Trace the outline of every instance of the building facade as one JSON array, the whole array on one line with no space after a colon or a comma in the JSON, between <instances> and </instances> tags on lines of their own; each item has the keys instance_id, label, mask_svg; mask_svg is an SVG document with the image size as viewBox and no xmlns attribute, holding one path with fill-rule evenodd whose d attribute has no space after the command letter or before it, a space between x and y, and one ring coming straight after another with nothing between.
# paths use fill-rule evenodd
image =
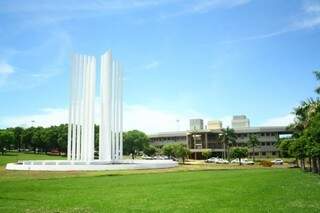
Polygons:
<instances>
[{"instance_id":1,"label":"building facade","mask_svg":"<svg viewBox=\"0 0 320 213\"><path fill-rule=\"evenodd\" d=\"M212 151L212 156L222 157L224 152L224 147L222 143L219 139L219 135L222 133L221 129L199 129L201 130L196 130L173 132L166 132L150 135L149 136L151 144L156 146L161 147L166 144L180 143L185 145L189 148L192 153L190 157L196 159L202 159L202 153L206 150ZM240 147L246 147L249 140L250 135L256 135L260 143L255 149L255 153L252 153L252 149L249 149L249 155L254 155L258 157L276 157L279 153L275 145L281 135L287 135L292 133L284 126L279 126L277 127L257 127L235 128L235 131L237 138L235 146Z\"/></svg>"}]
</instances>

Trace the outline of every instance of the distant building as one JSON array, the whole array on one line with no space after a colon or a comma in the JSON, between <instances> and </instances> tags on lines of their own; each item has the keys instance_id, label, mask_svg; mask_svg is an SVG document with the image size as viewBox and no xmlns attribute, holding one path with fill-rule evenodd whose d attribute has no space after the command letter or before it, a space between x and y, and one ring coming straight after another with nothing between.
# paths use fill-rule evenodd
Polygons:
<instances>
[{"instance_id":1,"label":"distant building","mask_svg":"<svg viewBox=\"0 0 320 213\"><path fill-rule=\"evenodd\" d=\"M165 132L149 135L151 144L160 147L166 144L184 144L190 149L191 153L190 158L199 159L203 158L201 153L208 149L212 153L212 156L217 156L222 157L224 152L225 152L223 144L219 138L219 134L222 133L221 129L222 125L221 121L208 121L208 129L203 129L203 119L192 119L190 122L190 131ZM244 116L234 116L233 125L237 138L236 143L230 146L243 147L248 147L247 143L249 140L250 135L256 135L259 141L254 153L252 149L249 149L249 156L253 155L263 157L274 157L278 155L279 151L275 145L280 137L287 135L291 135L292 131L288 130L285 126L281 126L273 127L275 126L255 127L249 127L249 120Z\"/></svg>"},{"instance_id":2,"label":"distant building","mask_svg":"<svg viewBox=\"0 0 320 213\"><path fill-rule=\"evenodd\" d=\"M203 120L201 119L190 119L190 130L201 130L205 129L203 127Z\"/></svg>"},{"instance_id":3,"label":"distant building","mask_svg":"<svg viewBox=\"0 0 320 213\"><path fill-rule=\"evenodd\" d=\"M214 130L223 128L222 127L222 122L218 120L210 120L212 121L208 121L207 125L207 129L210 130Z\"/></svg>"},{"instance_id":4,"label":"distant building","mask_svg":"<svg viewBox=\"0 0 320 213\"><path fill-rule=\"evenodd\" d=\"M245 128L249 128L250 126L250 122L248 118L244 115L235 115L234 117L233 115L232 124L232 128L237 129Z\"/></svg>"}]
</instances>

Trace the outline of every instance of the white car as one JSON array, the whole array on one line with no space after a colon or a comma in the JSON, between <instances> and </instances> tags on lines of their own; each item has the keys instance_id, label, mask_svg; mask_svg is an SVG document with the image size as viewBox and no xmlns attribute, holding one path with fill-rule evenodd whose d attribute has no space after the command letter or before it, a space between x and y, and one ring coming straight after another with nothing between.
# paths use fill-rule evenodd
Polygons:
<instances>
[{"instance_id":1,"label":"white car","mask_svg":"<svg viewBox=\"0 0 320 213\"><path fill-rule=\"evenodd\" d=\"M156 160L168 160L170 159L166 156L154 156L153 159Z\"/></svg>"},{"instance_id":2,"label":"white car","mask_svg":"<svg viewBox=\"0 0 320 213\"><path fill-rule=\"evenodd\" d=\"M223 164L227 164L230 162L221 158L215 157L211 157L213 158L210 158L206 161L209 163Z\"/></svg>"},{"instance_id":3,"label":"white car","mask_svg":"<svg viewBox=\"0 0 320 213\"><path fill-rule=\"evenodd\" d=\"M215 163L217 159L216 157L212 157L208 159L205 161L208 163Z\"/></svg>"},{"instance_id":4,"label":"white car","mask_svg":"<svg viewBox=\"0 0 320 213\"><path fill-rule=\"evenodd\" d=\"M145 155L143 155L142 158L144 160L153 160L153 158L149 156Z\"/></svg>"},{"instance_id":5,"label":"white car","mask_svg":"<svg viewBox=\"0 0 320 213\"><path fill-rule=\"evenodd\" d=\"M215 163L220 164L229 164L229 161L224 159L217 159L219 160Z\"/></svg>"},{"instance_id":6,"label":"white car","mask_svg":"<svg viewBox=\"0 0 320 213\"><path fill-rule=\"evenodd\" d=\"M272 164L278 165L282 165L283 164L283 160L281 159L276 159L270 162L274 163Z\"/></svg>"},{"instance_id":7,"label":"white car","mask_svg":"<svg viewBox=\"0 0 320 213\"><path fill-rule=\"evenodd\" d=\"M241 159L241 163L245 165L253 165L254 163L254 162L245 158L246 159ZM239 159L235 159L231 161L231 163L235 163L239 164Z\"/></svg>"}]
</instances>

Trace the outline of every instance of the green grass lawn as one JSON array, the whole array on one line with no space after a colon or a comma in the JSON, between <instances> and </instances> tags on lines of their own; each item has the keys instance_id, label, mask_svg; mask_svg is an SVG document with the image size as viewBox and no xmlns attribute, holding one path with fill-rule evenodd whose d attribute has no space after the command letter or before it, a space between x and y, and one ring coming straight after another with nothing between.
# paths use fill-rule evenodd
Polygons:
<instances>
[{"instance_id":1,"label":"green grass lawn","mask_svg":"<svg viewBox=\"0 0 320 213\"><path fill-rule=\"evenodd\" d=\"M301 172L301 170L281 168L267 169L243 167L246 169L218 170L202 170L186 171L185 169L120 172L87 172L81 173L67 172L15 172L2 170L0 174L0 212L320 212L320 176ZM3 157L0 155L0 162L4 162Z\"/></svg>"},{"instance_id":2,"label":"green grass lawn","mask_svg":"<svg viewBox=\"0 0 320 213\"><path fill-rule=\"evenodd\" d=\"M7 164L7 163L16 162L20 160L62 160L67 158L60 156L53 156L40 154L24 153L12 152L8 152L4 155L1 155L0 153L0 166L3 166Z\"/></svg>"}]
</instances>

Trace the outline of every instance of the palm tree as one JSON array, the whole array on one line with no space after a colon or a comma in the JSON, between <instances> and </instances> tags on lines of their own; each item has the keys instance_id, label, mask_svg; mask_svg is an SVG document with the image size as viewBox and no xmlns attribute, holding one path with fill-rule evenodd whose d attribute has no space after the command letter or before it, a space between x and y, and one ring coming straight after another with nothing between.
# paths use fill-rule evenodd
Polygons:
<instances>
[{"instance_id":1,"label":"palm tree","mask_svg":"<svg viewBox=\"0 0 320 213\"><path fill-rule=\"evenodd\" d=\"M236 142L236 137L237 139L234 129L228 127L221 130L222 132L223 133L219 134L220 139L224 145L224 158L228 158L229 160L229 148L231 144L235 144Z\"/></svg>"},{"instance_id":2,"label":"palm tree","mask_svg":"<svg viewBox=\"0 0 320 213\"><path fill-rule=\"evenodd\" d=\"M254 134L253 134L249 136L249 141L247 142L248 146L252 148L252 158L254 162L255 160L255 148L258 144L259 146L259 141L256 135Z\"/></svg>"},{"instance_id":3,"label":"palm tree","mask_svg":"<svg viewBox=\"0 0 320 213\"><path fill-rule=\"evenodd\" d=\"M317 80L320 81L320 71L314 71L314 73L316 77ZM319 94L320 94L320 86L318 86L315 90L316 93Z\"/></svg>"},{"instance_id":4,"label":"palm tree","mask_svg":"<svg viewBox=\"0 0 320 213\"><path fill-rule=\"evenodd\" d=\"M320 100L319 98L313 99L314 98L310 98L305 101L302 101L300 105L294 109L294 113L296 117L296 119L293 125L291 125L291 129L292 127L298 134L302 132L305 128L307 128L311 118L313 118L316 113L320 112Z\"/></svg>"}]
</instances>

